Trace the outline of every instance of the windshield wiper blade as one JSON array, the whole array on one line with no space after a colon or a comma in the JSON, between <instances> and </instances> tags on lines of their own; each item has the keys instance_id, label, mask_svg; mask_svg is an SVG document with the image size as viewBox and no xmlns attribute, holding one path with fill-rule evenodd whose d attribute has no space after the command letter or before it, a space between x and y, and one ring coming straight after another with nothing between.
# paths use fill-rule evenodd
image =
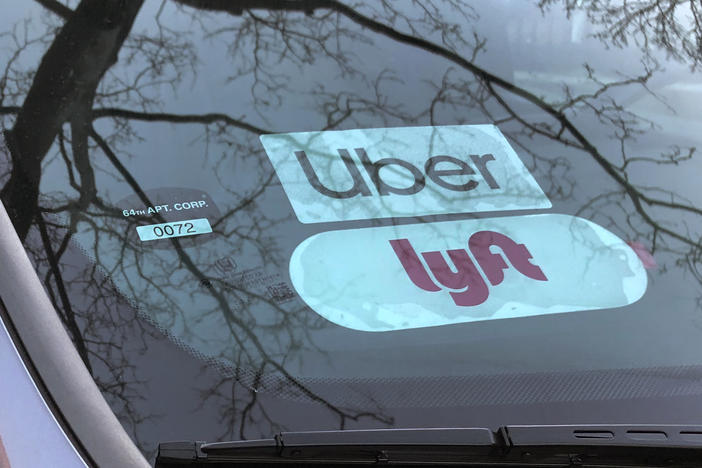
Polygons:
<instances>
[{"instance_id":1,"label":"windshield wiper blade","mask_svg":"<svg viewBox=\"0 0 702 468\"><path fill-rule=\"evenodd\" d=\"M156 467L167 467L181 465L190 462L192 467L206 462L219 463L226 461L255 462L306 462L315 461L329 463L337 462L352 463L370 463L422 461L447 461L458 456L463 460L467 456L484 456L499 447L495 440L495 434L487 428L429 428L425 429L392 429L292 432L282 432L270 439L209 443L188 441L160 443Z\"/></svg>"},{"instance_id":2,"label":"windshield wiper blade","mask_svg":"<svg viewBox=\"0 0 702 468\"><path fill-rule=\"evenodd\" d=\"M502 427L496 433L487 428L346 430L340 431L283 432L269 439L210 443L200 442L170 442L160 444L156 468L168 468L178 466L206 466L225 463L323 463L329 466L348 464L375 464L390 463L398 466L427 463L439 466L443 464L470 464L486 466L542 465L546 464L590 466L653 466L698 466L702 456L702 426L657 425L511 425Z\"/></svg>"}]
</instances>

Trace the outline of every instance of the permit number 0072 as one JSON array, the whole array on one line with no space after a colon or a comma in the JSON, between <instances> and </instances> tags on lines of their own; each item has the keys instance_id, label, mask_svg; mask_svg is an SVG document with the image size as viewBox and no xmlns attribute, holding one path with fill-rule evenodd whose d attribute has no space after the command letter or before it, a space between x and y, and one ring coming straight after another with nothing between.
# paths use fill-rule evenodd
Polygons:
<instances>
[{"instance_id":1,"label":"permit number 0072","mask_svg":"<svg viewBox=\"0 0 702 468\"><path fill-rule=\"evenodd\" d=\"M211 233L212 229L207 218L201 218L165 223L155 224L143 226L138 226L136 229L141 241L146 241L176 237L189 236L206 233Z\"/></svg>"}]
</instances>

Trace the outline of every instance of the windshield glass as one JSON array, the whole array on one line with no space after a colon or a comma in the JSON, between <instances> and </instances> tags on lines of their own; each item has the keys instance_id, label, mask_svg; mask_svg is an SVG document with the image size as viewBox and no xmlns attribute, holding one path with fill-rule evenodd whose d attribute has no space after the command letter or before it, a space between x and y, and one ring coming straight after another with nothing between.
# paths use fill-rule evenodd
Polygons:
<instances>
[{"instance_id":1,"label":"windshield glass","mask_svg":"<svg viewBox=\"0 0 702 468\"><path fill-rule=\"evenodd\" d=\"M277 430L567 423L580 407L580 417L625 418L610 409L620 400L699 395L701 265L702 196L698 188L700 29L697 2L464 1L460 0L399 2L143 0L9 1L0 20L0 121L3 125L1 198L70 336L103 393L137 444L150 457L159 441L267 438ZM636 413L637 422L672 423L652 414Z\"/></svg>"}]
</instances>

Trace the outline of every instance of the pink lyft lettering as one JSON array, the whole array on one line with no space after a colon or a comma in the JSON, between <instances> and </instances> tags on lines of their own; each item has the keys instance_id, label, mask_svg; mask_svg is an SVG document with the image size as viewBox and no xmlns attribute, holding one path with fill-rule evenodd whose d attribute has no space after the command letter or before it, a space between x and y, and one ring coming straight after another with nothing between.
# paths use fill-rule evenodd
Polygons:
<instances>
[{"instance_id":1,"label":"pink lyft lettering","mask_svg":"<svg viewBox=\"0 0 702 468\"><path fill-rule=\"evenodd\" d=\"M421 255L430 271L441 286L434 282L408 239L396 239L389 241L394 251L412 282L421 289L432 292L440 291L443 287L453 290L449 292L456 306L476 306L486 301L489 294L488 287L466 249L451 249L446 252L453 264L453 270L440 251L423 252ZM489 251L492 246L499 247L514 268L526 277L540 281L549 281L541 268L530 262L532 255L524 244L518 244L506 235L492 231L478 231L471 236L468 243L469 250L492 286L499 285L504 279L504 269L509 267L501 254Z\"/></svg>"}]
</instances>

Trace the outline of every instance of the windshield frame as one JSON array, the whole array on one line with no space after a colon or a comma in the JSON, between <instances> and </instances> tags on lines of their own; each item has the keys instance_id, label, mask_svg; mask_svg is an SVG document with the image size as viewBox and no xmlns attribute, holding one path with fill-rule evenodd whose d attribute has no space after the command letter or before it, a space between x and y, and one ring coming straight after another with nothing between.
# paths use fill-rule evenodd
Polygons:
<instances>
[{"instance_id":1,"label":"windshield frame","mask_svg":"<svg viewBox=\"0 0 702 468\"><path fill-rule=\"evenodd\" d=\"M645 363L636 368L609 368L593 377L583 369L577 370L569 368L559 374L546 371L540 374L530 373L532 369L528 368L531 363L522 361L523 369L519 369L519 357L510 358L508 372L517 375L512 378L503 375L476 375L476 388L490 397L500 393L488 394L490 387L520 389L521 383L534 384L526 390L527 395L511 400L500 395L493 399L484 398L483 407L474 412L473 402L467 403L463 400L453 403L460 408L448 424L455 426L470 422L501 419L503 425L508 419L512 423L524 423L534 420L547 407L546 403L555 408L554 412L565 422L580 421L594 423L611 417L620 422L628 422L628 412L638 418L664 423L689 422L693 416L687 409L702 397L702 387L696 386L694 380L700 373L701 366L659 367L651 367L655 364ZM70 418L66 416L66 422L71 418L82 418L85 412L83 398L87 398L90 402L89 406L104 415L105 407L105 397L92 391L95 381L91 378L91 390L88 395L75 391L77 382L84 386L86 382L85 363L87 359L83 355L83 362L76 362L75 347L63 338L70 336L71 329L67 335L60 321L55 317L62 312L49 285L49 295L40 281L43 273L38 274L27 258L32 256L34 249L27 246L26 251L20 242L14 242L17 237L13 232L11 239L3 251L9 266L6 281L0 288L0 296L8 306L6 320L17 328L20 341L28 343L32 350L28 355L32 355L31 361L41 363L43 373L41 379L46 379L48 388L56 388L56 401L62 401L63 406L56 404L57 412L61 414L71 414ZM570 340L574 343L573 349L582 344L584 348L591 345L594 350L597 344L588 341L587 331L575 328L568 330L561 329L557 332L550 332L554 343ZM429 397L419 411L405 408L396 412L393 404L388 404L391 417L397 414L399 419L413 412L420 414L425 411L423 421L421 416L413 416L412 424L436 424L436 417L433 419L426 415L426 410L430 410L433 403ZM492 344L511 352L518 350L518 346L511 346L519 340L518 334L505 334L493 339ZM195 389L197 382L197 376L184 372L181 376L177 360L169 360L162 365L183 382L192 381ZM288 401L280 394L272 392L266 396L270 399L278 399L292 408L280 411L281 418L290 420L296 418L293 406L297 406L298 400L292 399ZM665 379L670 380L677 377L683 382L679 385L689 384L691 390L681 395L666 390L671 389L672 384L665 385ZM262 377L252 371L250 380L244 384L255 382L252 392L256 393L261 389L261 399L269 388L257 386ZM94 434L95 424L85 424L86 428L80 429L87 438L102 437ZM538 397L538 384L545 393L559 400L552 403ZM444 384L444 389L457 382L443 379L444 375L438 376L429 375L429 379L436 376L439 381L437 387ZM485 347L485 355L497 358L498 353L496 348ZM604 345L600 359L595 365L607 361L606 352L611 351ZM9 230L14 231L7 215L4 211L1 223L9 225ZM46 328L63 330L61 337L48 332L42 331ZM646 383L653 381L657 383L651 392L642 389ZM200 287L211 288L205 277L198 277ZM112 422L116 421L115 411L118 415L120 410L107 408ZM119 424L118 425L122 432L118 432L117 439L122 438L130 431ZM69 365L65 363L66 369L59 371L57 365L58 360L70 361ZM600 386L585 387L582 382L589 378ZM394 378L387 369L382 369L380 378ZM81 427L82 423L78 419L76 424L65 423L67 428ZM161 399L157 391L148 394L156 402ZM606 396L607 392L616 387L617 397ZM310 422L324 421L323 416L317 419L316 414L310 417ZM402 382L394 381L395 388L405 385L412 380ZM379 421L384 424L394 425L393 419ZM490 75L491 79L499 84L500 77ZM516 321L514 326L517 330L524 322ZM478 328L475 335L479 337L484 329ZM197 362L198 355L192 351L193 361ZM110 444L114 444L115 436L113 433L110 437ZM346 415L342 414L341 426L344 426ZM572 395L566 396L568 392L575 393L582 401ZM8 209L12 214L12 209L19 209L8 204ZM538 328L542 323L537 320L534 328ZM635 335L632 340L644 341ZM402 223L417 222L405 220L398 221ZM423 390L422 385L417 385L417 390ZM354 382L364 386L367 382ZM610 356L616 357L618 353L611 353ZM355 339L350 339L352 344L356 344ZM455 368L450 370L455 373L459 372ZM411 342L410 331L404 338L410 337ZM55 300L53 307L50 298ZM101 420L100 427L106 424ZM505 403L504 409L498 407ZM626 324L620 324L623 330ZM253 133L260 132L254 128ZM126 341L131 338L120 338ZM552 344L550 338L546 342ZM395 362L403 362L401 358ZM353 416L349 419L357 421ZM263 374L264 379L269 374ZM441 408L445 413L447 408ZM429 218L428 223L434 222ZM118 346L123 342L117 341ZM436 344L432 342L424 345ZM337 388L344 388L340 384ZM76 440L81 439L76 435ZM88 361L88 372L90 366Z\"/></svg>"},{"instance_id":2,"label":"windshield frame","mask_svg":"<svg viewBox=\"0 0 702 468\"><path fill-rule=\"evenodd\" d=\"M149 467L150 465L128 435L101 393L60 321L31 263L3 205L0 202L0 265L0 317L12 335L13 340L45 401L67 436L88 464L101 467ZM22 428L30 436L32 428Z\"/></svg>"}]
</instances>

